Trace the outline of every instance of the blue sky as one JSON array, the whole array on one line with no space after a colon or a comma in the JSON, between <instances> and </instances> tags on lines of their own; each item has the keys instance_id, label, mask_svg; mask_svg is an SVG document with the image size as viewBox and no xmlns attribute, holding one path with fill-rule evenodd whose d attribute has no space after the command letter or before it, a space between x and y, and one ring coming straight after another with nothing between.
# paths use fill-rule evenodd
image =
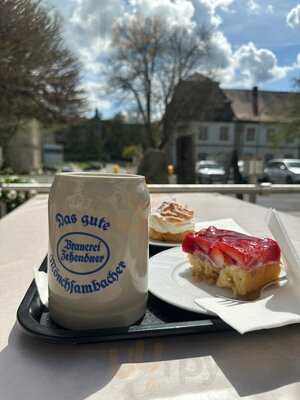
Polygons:
<instances>
[{"instance_id":1,"label":"blue sky","mask_svg":"<svg viewBox=\"0 0 300 400\"><path fill-rule=\"evenodd\" d=\"M80 59L83 65L83 85L88 91L91 109L98 107L105 117L109 117L119 110L124 109L124 105L120 107L117 101L104 95L103 71L105 64L102 60L109 51L111 28L118 18L126 19L136 11L148 15L160 15L169 24L175 23L179 25L199 24L204 23L212 28L214 33L214 45L215 57L225 68L218 70L218 78L223 87L249 88L255 85L264 90L293 90L293 79L300 76L300 2L291 0L125 0L43 0L48 4L55 7L63 16L66 41Z\"/></svg>"}]
</instances>

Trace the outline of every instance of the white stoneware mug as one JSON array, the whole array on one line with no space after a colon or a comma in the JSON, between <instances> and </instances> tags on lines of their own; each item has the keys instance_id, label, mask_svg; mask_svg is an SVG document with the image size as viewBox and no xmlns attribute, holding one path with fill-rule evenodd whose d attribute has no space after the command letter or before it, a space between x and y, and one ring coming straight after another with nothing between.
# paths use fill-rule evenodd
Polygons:
<instances>
[{"instance_id":1,"label":"white stoneware mug","mask_svg":"<svg viewBox=\"0 0 300 400\"><path fill-rule=\"evenodd\" d=\"M48 264L49 310L52 319L61 326L72 329L87 329L128 326L142 317L146 308L148 284L147 279L148 257L148 217L150 200L144 176L121 174L61 173L56 175L49 197L49 241Z\"/></svg>"}]
</instances>

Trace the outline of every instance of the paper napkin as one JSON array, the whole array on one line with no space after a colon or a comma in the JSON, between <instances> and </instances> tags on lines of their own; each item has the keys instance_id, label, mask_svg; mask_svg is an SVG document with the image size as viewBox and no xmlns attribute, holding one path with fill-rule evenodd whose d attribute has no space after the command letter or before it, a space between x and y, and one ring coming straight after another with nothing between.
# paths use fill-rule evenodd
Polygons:
<instances>
[{"instance_id":1,"label":"paper napkin","mask_svg":"<svg viewBox=\"0 0 300 400\"><path fill-rule=\"evenodd\" d=\"M34 268L33 273L34 271L34 278L39 295L42 304L48 307L48 278L47 273L43 272L44 271L39 271L39 266L38 268Z\"/></svg>"},{"instance_id":2,"label":"paper napkin","mask_svg":"<svg viewBox=\"0 0 300 400\"><path fill-rule=\"evenodd\" d=\"M285 258L288 275L288 280L281 282L281 287L276 287L266 288L259 300L248 302L239 302L234 300L215 297L209 297L194 300L198 305L217 315L228 324L242 334L251 331L273 328L300 322L300 260L296 250L290 239L278 212L271 210L267 218L268 226L274 237L278 242L281 248L283 257Z\"/></svg>"}]
</instances>

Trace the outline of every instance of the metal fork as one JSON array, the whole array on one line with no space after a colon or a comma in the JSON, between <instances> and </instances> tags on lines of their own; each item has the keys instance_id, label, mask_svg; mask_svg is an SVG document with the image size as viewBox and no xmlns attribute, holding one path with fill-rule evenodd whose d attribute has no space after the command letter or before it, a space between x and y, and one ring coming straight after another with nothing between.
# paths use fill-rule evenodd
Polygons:
<instances>
[{"instance_id":1,"label":"metal fork","mask_svg":"<svg viewBox=\"0 0 300 400\"><path fill-rule=\"evenodd\" d=\"M270 287L275 286L284 286L281 283L287 282L287 276L283 276L278 279L269 282L260 288L252 292L237 298L233 298L220 295L215 296L227 302L226 303L226 304L231 305L249 302L254 301L260 298L265 290Z\"/></svg>"}]
</instances>

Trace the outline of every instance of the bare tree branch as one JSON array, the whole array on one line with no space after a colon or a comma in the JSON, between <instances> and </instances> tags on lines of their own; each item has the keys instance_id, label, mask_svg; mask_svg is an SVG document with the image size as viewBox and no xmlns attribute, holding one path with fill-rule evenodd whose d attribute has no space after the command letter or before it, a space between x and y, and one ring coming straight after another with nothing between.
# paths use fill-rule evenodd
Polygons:
<instances>
[{"instance_id":1,"label":"bare tree branch","mask_svg":"<svg viewBox=\"0 0 300 400\"><path fill-rule=\"evenodd\" d=\"M36 118L42 121L61 120L71 118L81 112L85 104L82 92L79 88L80 80L80 66L77 60L65 46L62 38L60 18L53 12L42 6L40 1L28 0L1 0L0 5L0 114L1 126L6 123L5 131L9 131L6 126L12 126L19 121L25 119Z\"/></svg>"},{"instance_id":2,"label":"bare tree branch","mask_svg":"<svg viewBox=\"0 0 300 400\"><path fill-rule=\"evenodd\" d=\"M138 14L127 23L118 22L114 28L113 37L113 49L109 62L110 68L107 72L108 85L112 91L130 94L143 121L148 139L148 145L152 147L163 147L171 133L170 121L167 121L166 110L171 101L176 87L180 81L187 78L203 65L205 57L208 55L211 32L203 26L191 32L181 27L168 27L161 18L157 17L146 18ZM157 124L160 120L162 135L157 141Z\"/></svg>"}]
</instances>

